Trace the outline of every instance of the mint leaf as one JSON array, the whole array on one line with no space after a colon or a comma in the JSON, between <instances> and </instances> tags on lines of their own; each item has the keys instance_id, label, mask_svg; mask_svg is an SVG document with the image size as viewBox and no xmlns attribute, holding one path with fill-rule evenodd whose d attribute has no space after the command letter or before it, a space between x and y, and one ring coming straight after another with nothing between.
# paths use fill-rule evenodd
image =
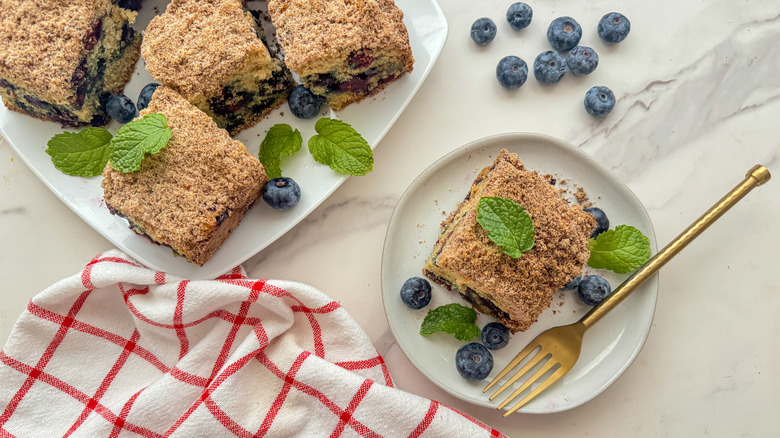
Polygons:
<instances>
[{"instance_id":1,"label":"mint leaf","mask_svg":"<svg viewBox=\"0 0 780 438\"><path fill-rule=\"evenodd\" d=\"M591 267L599 269L608 269L620 274L627 273L636 269L649 260L650 254L649 238L643 235L641 231L629 225L619 225L613 230L609 230L600 234L594 239L589 240L588 248L590 252L590 257L587 263Z\"/></svg>"},{"instance_id":2,"label":"mint leaf","mask_svg":"<svg viewBox=\"0 0 780 438\"><path fill-rule=\"evenodd\" d=\"M310 138L308 142L309 151L317 162L328 165L332 169L338 172L358 176L364 175L372 171L374 159L372 151L365 139L347 123L338 120L323 117L316 122L315 129L318 134Z\"/></svg>"},{"instance_id":3,"label":"mint leaf","mask_svg":"<svg viewBox=\"0 0 780 438\"><path fill-rule=\"evenodd\" d=\"M276 124L270 128L263 141L260 146L259 157L260 162L262 163L269 178L277 178L282 176L281 165L281 156L292 156L300 150L302 143L302 137L300 133L297 129L293 130L288 124Z\"/></svg>"},{"instance_id":4,"label":"mint leaf","mask_svg":"<svg viewBox=\"0 0 780 438\"><path fill-rule=\"evenodd\" d=\"M109 157L108 150L108 145L112 137L111 133L104 128L88 127L76 133L66 132L53 136L47 143L46 153L50 155L55 168L68 175L88 177L100 175L105 167Z\"/></svg>"},{"instance_id":5,"label":"mint leaf","mask_svg":"<svg viewBox=\"0 0 780 438\"><path fill-rule=\"evenodd\" d=\"M505 198L485 196L479 199L477 210L477 221L488 233L488 237L501 248L503 253L513 258L518 258L525 252L533 248L534 244L534 228L532 220L523 207L511 200Z\"/></svg>"},{"instance_id":6,"label":"mint leaf","mask_svg":"<svg viewBox=\"0 0 780 438\"><path fill-rule=\"evenodd\" d=\"M157 153L166 146L172 135L172 131L167 125L167 119L165 115L157 113L149 113L142 118L131 121L120 128L109 144L110 164L113 169L126 173L138 170L145 155Z\"/></svg>"},{"instance_id":7,"label":"mint leaf","mask_svg":"<svg viewBox=\"0 0 780 438\"><path fill-rule=\"evenodd\" d=\"M480 328L475 324L477 317L476 311L471 308L456 303L452 303L447 305L441 306L429 311L422 323L419 333L424 336L437 332L445 332L453 335L459 340L464 341L468 341L480 335Z\"/></svg>"}]
</instances>

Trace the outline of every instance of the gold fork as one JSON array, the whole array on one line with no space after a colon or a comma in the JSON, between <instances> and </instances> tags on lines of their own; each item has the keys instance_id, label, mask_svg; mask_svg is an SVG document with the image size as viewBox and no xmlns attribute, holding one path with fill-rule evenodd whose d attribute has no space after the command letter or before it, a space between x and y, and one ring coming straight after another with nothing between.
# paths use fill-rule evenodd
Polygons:
<instances>
[{"instance_id":1,"label":"gold fork","mask_svg":"<svg viewBox=\"0 0 780 438\"><path fill-rule=\"evenodd\" d=\"M684 231L627 279L607 298L592 309L578 321L573 324L551 328L540 334L523 349L482 391L486 392L534 351L539 350L529 361L494 393L488 398L492 400L537 365L543 363L540 368L496 408L500 410L552 369L559 366L550 376L542 381L527 395L503 415L507 416L529 402L570 370L578 359L581 349L583 336L586 330L598 321L677 254L708 227L754 188L763 184L771 178L769 171L763 166L757 165L748 171L744 180L735 187ZM541 361L549 357L545 363Z\"/></svg>"}]
</instances>

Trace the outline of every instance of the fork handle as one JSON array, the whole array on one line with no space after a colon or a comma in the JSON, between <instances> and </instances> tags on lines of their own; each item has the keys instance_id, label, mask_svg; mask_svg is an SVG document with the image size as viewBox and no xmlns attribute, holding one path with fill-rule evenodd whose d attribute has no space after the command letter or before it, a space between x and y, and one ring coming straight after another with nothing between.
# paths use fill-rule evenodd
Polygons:
<instances>
[{"instance_id":1,"label":"fork handle","mask_svg":"<svg viewBox=\"0 0 780 438\"><path fill-rule=\"evenodd\" d=\"M744 180L735 187L685 230L641 267L618 287L614 290L612 294L582 317L580 321L587 329L594 324L621 302L637 288L656 272L693 240L754 188L763 184L771 179L771 173L763 166L757 165L748 171Z\"/></svg>"}]
</instances>

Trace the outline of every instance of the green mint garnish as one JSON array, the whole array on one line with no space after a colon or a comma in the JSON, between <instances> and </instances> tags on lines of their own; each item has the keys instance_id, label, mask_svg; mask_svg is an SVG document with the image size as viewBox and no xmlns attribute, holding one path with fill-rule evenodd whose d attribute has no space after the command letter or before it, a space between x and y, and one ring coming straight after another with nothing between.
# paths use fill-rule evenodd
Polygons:
<instances>
[{"instance_id":1,"label":"green mint garnish","mask_svg":"<svg viewBox=\"0 0 780 438\"><path fill-rule=\"evenodd\" d=\"M302 145L302 137L300 133L297 129L293 130L288 124L276 124L270 128L261 144L259 154L259 158L265 169L265 171L269 178L277 178L282 176L281 163L281 157L286 156L291 156L298 152Z\"/></svg>"},{"instance_id":2,"label":"green mint garnish","mask_svg":"<svg viewBox=\"0 0 780 438\"><path fill-rule=\"evenodd\" d=\"M590 257L587 264L593 268L610 270L620 274L627 273L636 269L650 259L650 247L649 238L640 231L632 226L626 225L619 225L613 230L609 230L600 234L594 239L589 240L588 248L590 252Z\"/></svg>"},{"instance_id":3,"label":"green mint garnish","mask_svg":"<svg viewBox=\"0 0 780 438\"><path fill-rule=\"evenodd\" d=\"M451 334L461 341L468 341L480 335L480 328L475 324L477 317L476 311L471 308L456 303L452 303L447 305L441 306L429 311L422 323L419 333L424 336L430 335L436 332L442 332Z\"/></svg>"},{"instance_id":4,"label":"green mint garnish","mask_svg":"<svg viewBox=\"0 0 780 438\"><path fill-rule=\"evenodd\" d=\"M68 175L88 177L100 175L104 169L109 158L108 145L113 136L106 129L94 127L88 127L76 133L66 132L53 136L47 143L46 153L50 155L55 168Z\"/></svg>"},{"instance_id":5,"label":"green mint garnish","mask_svg":"<svg viewBox=\"0 0 780 438\"><path fill-rule=\"evenodd\" d=\"M531 218L522 206L509 199L497 197L481 197L478 203L477 212L477 221L488 233L488 237L502 249L503 253L513 258L518 258L525 252L533 248L534 244L534 226Z\"/></svg>"},{"instance_id":6,"label":"green mint garnish","mask_svg":"<svg viewBox=\"0 0 780 438\"><path fill-rule=\"evenodd\" d=\"M155 113L149 113L142 118L131 121L120 128L109 144L110 164L113 169L123 172L134 172L140 168L142 159L148 154L156 154L166 146L172 135L172 131L167 125L167 119L163 114Z\"/></svg>"},{"instance_id":7,"label":"green mint garnish","mask_svg":"<svg viewBox=\"0 0 780 438\"><path fill-rule=\"evenodd\" d=\"M327 165L332 169L338 172L358 176L364 175L372 171L374 158L373 153L365 139L347 123L338 120L323 117L316 122L315 129L318 134L309 139L308 144L309 150L316 161Z\"/></svg>"}]
</instances>

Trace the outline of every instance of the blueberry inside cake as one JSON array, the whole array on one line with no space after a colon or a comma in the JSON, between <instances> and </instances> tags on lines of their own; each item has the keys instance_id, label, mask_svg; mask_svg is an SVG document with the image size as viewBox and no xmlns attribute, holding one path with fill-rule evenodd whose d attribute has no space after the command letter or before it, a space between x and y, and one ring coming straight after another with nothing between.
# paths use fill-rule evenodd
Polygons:
<instances>
[{"instance_id":1,"label":"blueberry inside cake","mask_svg":"<svg viewBox=\"0 0 780 438\"><path fill-rule=\"evenodd\" d=\"M485 167L477 176L463 202L442 222L440 234L422 272L432 280L456 291L478 311L494 317L514 332L527 330L550 304L554 293L581 272L589 257L588 240L596 224L595 219L578 205L569 204L561 196L550 177L528 170L516 154L502 150L492 165ZM482 196L495 196L510 199L522 206L531 217L535 231L533 248L517 259L503 253L499 247L490 240L486 232L476 220L476 207Z\"/></svg>"},{"instance_id":2,"label":"blueberry inside cake","mask_svg":"<svg viewBox=\"0 0 780 438\"><path fill-rule=\"evenodd\" d=\"M111 0L0 0L0 94L7 108L41 119L55 121L64 126L103 126L110 120L105 111L105 103L109 95L119 93L129 79L138 58L141 36L131 28L137 13L124 8Z\"/></svg>"},{"instance_id":3,"label":"blueberry inside cake","mask_svg":"<svg viewBox=\"0 0 780 438\"><path fill-rule=\"evenodd\" d=\"M106 204L110 211L125 218L135 232L147 236L155 242L169 247L192 263L203 265L219 248L237 226L247 211L259 197L267 178L262 165L256 157L248 152L241 142L234 140L209 117L170 88L161 85L155 91L148 107L140 113L141 117L150 112L165 114L173 135L167 145L160 153L146 157L137 171L130 173L119 172L107 166L103 173L102 185Z\"/></svg>"},{"instance_id":4,"label":"blueberry inside cake","mask_svg":"<svg viewBox=\"0 0 780 438\"><path fill-rule=\"evenodd\" d=\"M268 7L287 65L311 91L326 98L330 107L338 111L351 103L360 101L366 97L377 93L404 74L412 71L414 61L409 43L409 36L403 21L403 12L390 0L269 0Z\"/></svg>"},{"instance_id":5,"label":"blueberry inside cake","mask_svg":"<svg viewBox=\"0 0 780 438\"><path fill-rule=\"evenodd\" d=\"M243 0L172 0L164 13L152 20L145 31L141 51L147 69L154 78L175 90L214 119L218 125L233 134L256 123L286 100L293 85L292 77L282 61L272 57L262 38L262 30Z\"/></svg>"}]
</instances>

